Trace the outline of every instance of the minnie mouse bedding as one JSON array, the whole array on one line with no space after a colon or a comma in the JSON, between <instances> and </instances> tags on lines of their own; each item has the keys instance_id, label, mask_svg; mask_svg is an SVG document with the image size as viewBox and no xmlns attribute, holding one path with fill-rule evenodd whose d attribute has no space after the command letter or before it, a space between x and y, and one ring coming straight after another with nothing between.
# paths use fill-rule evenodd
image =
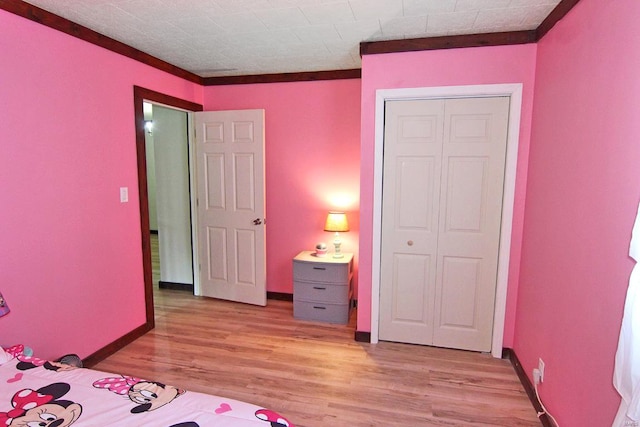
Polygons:
<instances>
[{"instance_id":1,"label":"minnie mouse bedding","mask_svg":"<svg viewBox=\"0 0 640 427\"><path fill-rule=\"evenodd\" d=\"M61 363L48 361L24 355L24 346L18 345L5 350L0 347L0 427L8 426L77 427L87 426L96 427L113 426L128 427L295 427L289 421L272 411L248 403L195 392L190 392L171 386L139 378L112 374L84 368L79 368Z\"/></svg>"}]
</instances>

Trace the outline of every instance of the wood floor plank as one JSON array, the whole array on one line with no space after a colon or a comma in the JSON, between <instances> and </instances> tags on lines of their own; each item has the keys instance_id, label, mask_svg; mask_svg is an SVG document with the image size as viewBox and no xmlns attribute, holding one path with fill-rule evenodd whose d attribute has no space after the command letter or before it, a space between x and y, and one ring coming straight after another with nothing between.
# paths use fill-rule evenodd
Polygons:
<instances>
[{"instance_id":1,"label":"wood floor plank","mask_svg":"<svg viewBox=\"0 0 640 427\"><path fill-rule=\"evenodd\" d=\"M269 300L267 308L191 296L183 291L155 289L156 328L95 366L95 369L152 379L190 390L209 393L250 402L282 413L298 427L340 426L349 427L394 426L411 427L434 426L541 426L534 410L509 361L492 358L488 354L386 342L371 344L354 341L355 313L347 326L293 320L291 301Z\"/></svg>"}]
</instances>

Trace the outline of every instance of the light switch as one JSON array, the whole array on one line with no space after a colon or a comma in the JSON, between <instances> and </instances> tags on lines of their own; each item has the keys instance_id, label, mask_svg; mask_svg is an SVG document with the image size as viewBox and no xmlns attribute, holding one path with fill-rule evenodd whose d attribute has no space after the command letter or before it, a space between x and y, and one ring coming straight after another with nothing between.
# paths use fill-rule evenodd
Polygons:
<instances>
[{"instance_id":1,"label":"light switch","mask_svg":"<svg viewBox=\"0 0 640 427\"><path fill-rule=\"evenodd\" d=\"M120 201L121 203L125 203L128 202L128 187L120 187Z\"/></svg>"}]
</instances>

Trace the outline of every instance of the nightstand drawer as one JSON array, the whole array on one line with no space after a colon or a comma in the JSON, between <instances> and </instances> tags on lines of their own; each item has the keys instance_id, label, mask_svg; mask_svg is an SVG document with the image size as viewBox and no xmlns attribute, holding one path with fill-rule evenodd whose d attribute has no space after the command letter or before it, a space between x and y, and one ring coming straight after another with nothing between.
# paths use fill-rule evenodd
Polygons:
<instances>
[{"instance_id":1,"label":"nightstand drawer","mask_svg":"<svg viewBox=\"0 0 640 427\"><path fill-rule=\"evenodd\" d=\"M293 266L293 276L295 280L312 281L317 281L329 283L342 283L347 284L349 281L349 264L310 263L294 261Z\"/></svg>"},{"instance_id":2,"label":"nightstand drawer","mask_svg":"<svg viewBox=\"0 0 640 427\"><path fill-rule=\"evenodd\" d=\"M329 304L316 302L296 301L294 305L294 317L298 319L311 320L334 323L344 324L348 323L349 317L349 304Z\"/></svg>"},{"instance_id":3,"label":"nightstand drawer","mask_svg":"<svg viewBox=\"0 0 640 427\"><path fill-rule=\"evenodd\" d=\"M297 281L294 281L294 297L296 300L307 301L321 301L325 303L343 304L347 301L349 301L349 288L346 283L344 285L328 284L315 282L313 283Z\"/></svg>"}]
</instances>

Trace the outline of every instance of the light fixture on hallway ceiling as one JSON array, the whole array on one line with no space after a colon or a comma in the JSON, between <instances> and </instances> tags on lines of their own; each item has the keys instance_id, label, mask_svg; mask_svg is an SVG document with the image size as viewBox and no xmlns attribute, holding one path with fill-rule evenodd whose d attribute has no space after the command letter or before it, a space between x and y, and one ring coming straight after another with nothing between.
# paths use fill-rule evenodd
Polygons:
<instances>
[{"instance_id":1,"label":"light fixture on hallway ceiling","mask_svg":"<svg viewBox=\"0 0 640 427\"><path fill-rule=\"evenodd\" d=\"M145 129L151 136L153 129L153 121L151 120L145 120Z\"/></svg>"},{"instance_id":2,"label":"light fixture on hallway ceiling","mask_svg":"<svg viewBox=\"0 0 640 427\"><path fill-rule=\"evenodd\" d=\"M330 211L325 222L324 231L335 232L334 244L335 250L333 257L336 258L341 258L345 256L341 252L341 241L339 235L340 232L348 232L349 228L347 218L345 213L336 211Z\"/></svg>"}]
</instances>

